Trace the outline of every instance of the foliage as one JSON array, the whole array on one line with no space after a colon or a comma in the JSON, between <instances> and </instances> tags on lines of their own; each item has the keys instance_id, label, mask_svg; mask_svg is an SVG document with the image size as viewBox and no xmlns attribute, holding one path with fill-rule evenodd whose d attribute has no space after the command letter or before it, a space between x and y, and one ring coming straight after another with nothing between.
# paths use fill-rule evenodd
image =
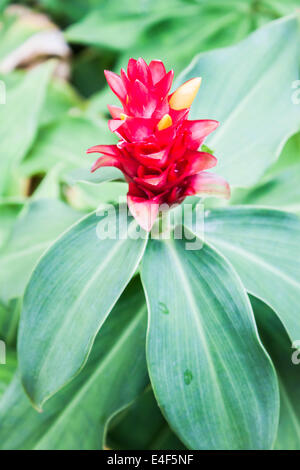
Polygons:
<instances>
[{"instance_id":1,"label":"foliage","mask_svg":"<svg viewBox=\"0 0 300 470\"><path fill-rule=\"evenodd\" d=\"M0 364L0 449L165 449L300 449L299 365L291 363L292 342L300 339L299 297L300 251L300 194L299 189L300 151L299 57L300 37L297 1L257 0L181 0L151 1L44 0L19 2L18 10L8 1L0 1L0 78L5 87L5 101L0 94L0 337L7 345L6 365ZM176 87L191 77L202 75L202 85L190 112L191 119L216 119L222 124L206 143L220 161L215 170L230 182L233 197L227 202L205 199L204 235L192 222L185 225L185 238L164 240L148 237L117 201L127 190L121 172L106 167L91 175L89 169L94 158L84 153L91 145L116 143L108 129L106 104L115 102L104 83L103 68L118 70L132 57L148 60L160 58L176 73ZM38 49L41 35L52 30L44 16L48 14L67 53ZM116 239L98 240L96 228L103 220L115 222ZM185 250L185 243L191 240L203 243L201 250ZM114 203L116 218L101 211L107 202ZM34 44L35 53L22 55L27 44ZM12 57L19 59L11 70L6 69ZM140 232L144 237L135 239L127 235Z\"/></svg>"}]
</instances>

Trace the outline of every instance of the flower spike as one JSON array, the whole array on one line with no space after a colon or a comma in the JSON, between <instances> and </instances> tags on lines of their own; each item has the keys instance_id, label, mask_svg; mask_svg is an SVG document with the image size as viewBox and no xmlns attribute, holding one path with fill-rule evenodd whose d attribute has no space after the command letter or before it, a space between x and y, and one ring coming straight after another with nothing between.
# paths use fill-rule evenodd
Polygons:
<instances>
[{"instance_id":1,"label":"flower spike","mask_svg":"<svg viewBox=\"0 0 300 470\"><path fill-rule=\"evenodd\" d=\"M217 164L217 159L209 153L198 150L207 136L216 129L219 123L211 119L187 120L189 110L202 82L200 77L193 78L182 85L173 93L169 94L174 74L172 70L167 72L162 61L152 60L149 65L141 58L137 60L130 58L126 71L122 68L121 75L105 70L105 75L109 85L121 102L121 106L107 106L113 118L108 123L109 129L119 137L119 142L115 145L97 145L89 149L88 153L96 152L101 154L92 167L91 171L101 170L102 166L114 166L122 171L129 186L127 200L130 212L145 231L150 231L159 211L159 205L180 203L188 196L196 194L229 198L230 190L228 183L220 177L206 171Z\"/></svg>"}]
</instances>

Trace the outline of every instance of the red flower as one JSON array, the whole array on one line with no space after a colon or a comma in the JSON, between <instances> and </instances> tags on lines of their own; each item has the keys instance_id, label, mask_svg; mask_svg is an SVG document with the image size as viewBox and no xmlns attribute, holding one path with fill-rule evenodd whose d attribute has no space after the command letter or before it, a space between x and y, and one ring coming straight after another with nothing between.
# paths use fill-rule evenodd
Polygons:
<instances>
[{"instance_id":1,"label":"red flower","mask_svg":"<svg viewBox=\"0 0 300 470\"><path fill-rule=\"evenodd\" d=\"M89 148L88 153L98 152L103 155L93 164L91 172L105 166L114 166L122 171L129 186L127 198L129 209L140 225L146 230L150 230L158 213L160 204L164 203L171 204L182 202L186 196L197 194L220 195L228 198L230 193L228 184L220 177L204 170L214 167L218 161L210 153L198 151L206 136L216 129L218 122L214 120L187 120L190 107L197 93L201 82L200 78L191 79L178 88L173 94L169 94L173 78L173 70L167 73L162 61L153 60L148 66L142 58L137 60L129 59L127 73L122 69L121 76L109 71L104 72L109 85L121 102L122 107L108 106L113 119L109 121L109 129L120 137L118 145L100 145Z\"/></svg>"}]
</instances>

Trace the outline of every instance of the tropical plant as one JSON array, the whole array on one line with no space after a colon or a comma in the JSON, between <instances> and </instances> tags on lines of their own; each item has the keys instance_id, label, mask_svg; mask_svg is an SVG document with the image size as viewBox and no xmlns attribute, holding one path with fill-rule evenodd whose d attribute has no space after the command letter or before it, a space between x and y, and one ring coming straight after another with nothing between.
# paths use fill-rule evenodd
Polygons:
<instances>
[{"instance_id":1,"label":"tropical plant","mask_svg":"<svg viewBox=\"0 0 300 470\"><path fill-rule=\"evenodd\" d=\"M300 165L299 148L300 112L298 92L300 34L297 14L275 19L293 9L293 2L287 2L285 9L275 1L248 2L232 1L227 15L225 2L170 1L162 10L155 1L148 16L138 11L138 1L126 2L123 13L115 4L74 1L74 7L51 0L36 2L66 27L65 39L85 45L84 55L101 51L101 66L121 65L140 49L150 65L142 59L129 61L127 72L105 72L109 85L121 101L122 108L111 105L110 129L119 139L107 132L103 104L108 95L107 89L98 92L86 103L66 81L52 77L58 61L49 60L27 71L1 72L7 87L6 105L0 108L2 114L0 192L0 336L7 348L6 365L0 366L0 448L5 449L99 449L108 446L117 449L300 449L299 365L291 345L299 346L300 335L299 306L300 243L299 194L297 183ZM197 32L199 11L204 15L203 25L215 21L217 40L206 28L194 41L182 39L182 50L172 52L166 64L174 58L175 71L187 65L183 51L189 50L188 58L199 52L170 88L173 76L156 57L160 47L149 39L157 28L161 31L156 43L163 43L164 23L173 27L170 41L178 41L191 18ZM4 13L3 58L34 32L28 30L28 20L20 29L20 37L11 42L15 21ZM75 80L81 93L91 93L77 70L91 70L77 58ZM262 23L268 23L239 42L223 49L200 51L239 40ZM167 212L159 213L160 204L181 203ZM189 205L192 218L179 217ZM213 194L228 197L231 188L231 199L214 199ZM196 224L200 206L203 224ZM251 23L248 15L241 17L246 8L251 10ZM102 154L94 164L92 152ZM117 36L114 31L122 28L124 36ZM67 58L56 53L59 63ZM88 15L81 20L82 8ZM82 153L92 145L87 156Z\"/></svg>"}]
</instances>

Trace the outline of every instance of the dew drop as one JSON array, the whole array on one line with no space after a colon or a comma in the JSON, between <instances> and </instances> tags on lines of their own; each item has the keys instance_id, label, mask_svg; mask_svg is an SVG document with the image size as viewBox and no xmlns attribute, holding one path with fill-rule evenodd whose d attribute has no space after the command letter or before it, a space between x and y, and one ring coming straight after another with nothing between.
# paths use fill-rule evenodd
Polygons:
<instances>
[{"instance_id":1,"label":"dew drop","mask_svg":"<svg viewBox=\"0 0 300 470\"><path fill-rule=\"evenodd\" d=\"M187 368L184 372L184 381L186 385L188 385L192 382L193 378L193 376L192 372L188 369Z\"/></svg>"},{"instance_id":2,"label":"dew drop","mask_svg":"<svg viewBox=\"0 0 300 470\"><path fill-rule=\"evenodd\" d=\"M165 314L169 314L169 310L166 305L165 303L161 302L158 303L160 313Z\"/></svg>"}]
</instances>

